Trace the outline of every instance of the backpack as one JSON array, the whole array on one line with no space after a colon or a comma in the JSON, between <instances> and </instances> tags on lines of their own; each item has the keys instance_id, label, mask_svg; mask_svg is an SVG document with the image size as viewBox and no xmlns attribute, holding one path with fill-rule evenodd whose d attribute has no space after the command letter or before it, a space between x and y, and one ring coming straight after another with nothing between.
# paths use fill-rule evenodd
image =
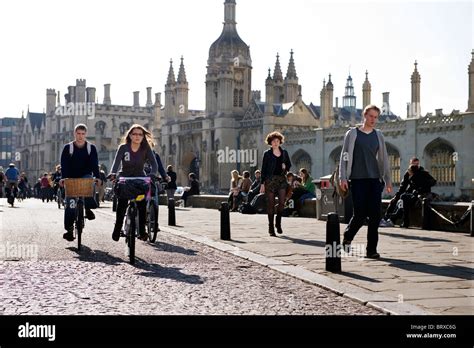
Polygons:
<instances>
[{"instance_id":1,"label":"backpack","mask_svg":"<svg viewBox=\"0 0 474 348\"><path fill-rule=\"evenodd\" d=\"M70 142L69 145L69 153L71 157L73 154L74 149L74 145L73 143L75 142ZM87 151L90 156L91 152L91 144L88 142L86 142L87 150Z\"/></svg>"},{"instance_id":2,"label":"backpack","mask_svg":"<svg viewBox=\"0 0 474 348\"><path fill-rule=\"evenodd\" d=\"M245 214L256 214L257 212L255 208L249 203L248 202L240 205L239 208L240 213Z\"/></svg>"}]
</instances>

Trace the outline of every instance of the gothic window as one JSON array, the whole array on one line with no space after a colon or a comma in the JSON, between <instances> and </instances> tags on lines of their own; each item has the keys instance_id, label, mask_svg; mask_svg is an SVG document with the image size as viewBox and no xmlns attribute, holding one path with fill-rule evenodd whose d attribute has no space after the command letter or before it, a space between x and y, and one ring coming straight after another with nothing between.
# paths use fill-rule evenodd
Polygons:
<instances>
[{"instance_id":1,"label":"gothic window","mask_svg":"<svg viewBox=\"0 0 474 348\"><path fill-rule=\"evenodd\" d=\"M239 107L243 107L243 104L244 92L245 91L241 90L239 92Z\"/></svg>"},{"instance_id":2,"label":"gothic window","mask_svg":"<svg viewBox=\"0 0 474 348\"><path fill-rule=\"evenodd\" d=\"M95 124L96 134L98 135L102 135L102 137L105 133L106 123L102 121L100 121Z\"/></svg>"},{"instance_id":3,"label":"gothic window","mask_svg":"<svg viewBox=\"0 0 474 348\"><path fill-rule=\"evenodd\" d=\"M120 125L119 129L120 131L120 135L124 136L126 132L127 132L130 127L131 126L127 123L125 122L121 124Z\"/></svg>"},{"instance_id":4,"label":"gothic window","mask_svg":"<svg viewBox=\"0 0 474 348\"><path fill-rule=\"evenodd\" d=\"M401 181L400 163L400 155L398 150L396 149L391 145L387 143L387 150L389 158L389 162L391 173L391 177L393 185L399 185Z\"/></svg>"},{"instance_id":5,"label":"gothic window","mask_svg":"<svg viewBox=\"0 0 474 348\"><path fill-rule=\"evenodd\" d=\"M455 152L452 146L449 145L442 140L438 139L431 144L427 146L426 151L427 156L428 154L428 161L430 165L430 173L437 181L437 185L444 186L454 186L456 177L455 168Z\"/></svg>"},{"instance_id":6,"label":"gothic window","mask_svg":"<svg viewBox=\"0 0 474 348\"><path fill-rule=\"evenodd\" d=\"M234 107L238 107L239 106L238 102L239 104L239 91L236 89L234 89L233 101L233 105Z\"/></svg>"},{"instance_id":7,"label":"gothic window","mask_svg":"<svg viewBox=\"0 0 474 348\"><path fill-rule=\"evenodd\" d=\"M310 156L306 151L302 150L298 150L292 157L292 170L294 173L298 173L298 171L302 168L306 168L310 173L311 171L312 165L312 161Z\"/></svg>"},{"instance_id":8,"label":"gothic window","mask_svg":"<svg viewBox=\"0 0 474 348\"><path fill-rule=\"evenodd\" d=\"M337 148L332 151L329 157L330 159L330 166L329 171L330 169L331 173L335 170L338 165L339 167L340 159L340 155L342 150L342 146L338 146Z\"/></svg>"}]
</instances>

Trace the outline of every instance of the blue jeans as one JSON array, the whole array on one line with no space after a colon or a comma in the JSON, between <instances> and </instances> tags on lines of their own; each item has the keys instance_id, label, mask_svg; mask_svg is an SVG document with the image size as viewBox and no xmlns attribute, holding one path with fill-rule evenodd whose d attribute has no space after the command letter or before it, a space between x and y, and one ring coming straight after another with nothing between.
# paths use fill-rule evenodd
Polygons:
<instances>
[{"instance_id":1,"label":"blue jeans","mask_svg":"<svg viewBox=\"0 0 474 348\"><path fill-rule=\"evenodd\" d=\"M65 208L64 223L64 228L67 230L73 227L75 216L75 205L76 204L72 203L75 199L76 198L66 198ZM88 197L84 199L84 205L86 210L94 209L98 208L95 200L94 197ZM93 176L89 175L87 176L82 177L84 178L93 178L91 177Z\"/></svg>"},{"instance_id":2,"label":"blue jeans","mask_svg":"<svg viewBox=\"0 0 474 348\"><path fill-rule=\"evenodd\" d=\"M367 252L369 254L377 252L378 236L378 229L381 217L381 196L384 186L379 179L353 179L350 183L350 187L352 196L354 213L344 233L344 239L351 242L359 230L364 224L368 217Z\"/></svg>"}]
</instances>

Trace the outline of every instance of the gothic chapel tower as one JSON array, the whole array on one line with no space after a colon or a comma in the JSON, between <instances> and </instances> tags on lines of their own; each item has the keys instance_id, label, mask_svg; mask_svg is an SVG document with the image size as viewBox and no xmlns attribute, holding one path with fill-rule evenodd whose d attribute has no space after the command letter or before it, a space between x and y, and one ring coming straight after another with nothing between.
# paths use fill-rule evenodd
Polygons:
<instances>
[{"instance_id":1,"label":"gothic chapel tower","mask_svg":"<svg viewBox=\"0 0 474 348\"><path fill-rule=\"evenodd\" d=\"M226 0L224 6L225 10L224 17L224 26L220 37L210 46L206 79L206 112L208 116L228 116L232 115L237 116L242 115L244 111L248 106L251 98L251 74L252 66L249 47L240 37L237 32L236 23L236 0Z\"/></svg>"}]
</instances>

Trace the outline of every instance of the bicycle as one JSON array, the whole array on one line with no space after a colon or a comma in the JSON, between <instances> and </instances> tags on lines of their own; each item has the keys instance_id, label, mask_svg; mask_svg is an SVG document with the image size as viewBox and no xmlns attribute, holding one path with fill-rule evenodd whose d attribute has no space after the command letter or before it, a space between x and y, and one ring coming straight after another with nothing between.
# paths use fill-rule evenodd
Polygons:
<instances>
[{"instance_id":1,"label":"bicycle","mask_svg":"<svg viewBox=\"0 0 474 348\"><path fill-rule=\"evenodd\" d=\"M142 201L147 197L151 202L150 186L151 178L147 177L120 177L116 183L118 186L119 197L128 199L128 204L125 216L123 228L121 233L121 237L125 237L125 242L128 248L129 263L133 265L135 262L135 240L139 234L139 216L137 203Z\"/></svg>"},{"instance_id":2,"label":"bicycle","mask_svg":"<svg viewBox=\"0 0 474 348\"><path fill-rule=\"evenodd\" d=\"M157 236L157 234L160 230L158 225L159 207L159 201L160 187L161 187L160 183L157 179L154 183L154 192L151 198L147 200L146 213L146 226L148 233L148 238L151 243L155 243Z\"/></svg>"},{"instance_id":3,"label":"bicycle","mask_svg":"<svg viewBox=\"0 0 474 348\"><path fill-rule=\"evenodd\" d=\"M81 249L82 233L85 226L84 209L84 198L93 197L94 195L94 178L68 178L64 179L65 195L66 198L70 198L69 205L70 208L75 209L74 228L74 236L77 240L77 245L79 252Z\"/></svg>"}]
</instances>

